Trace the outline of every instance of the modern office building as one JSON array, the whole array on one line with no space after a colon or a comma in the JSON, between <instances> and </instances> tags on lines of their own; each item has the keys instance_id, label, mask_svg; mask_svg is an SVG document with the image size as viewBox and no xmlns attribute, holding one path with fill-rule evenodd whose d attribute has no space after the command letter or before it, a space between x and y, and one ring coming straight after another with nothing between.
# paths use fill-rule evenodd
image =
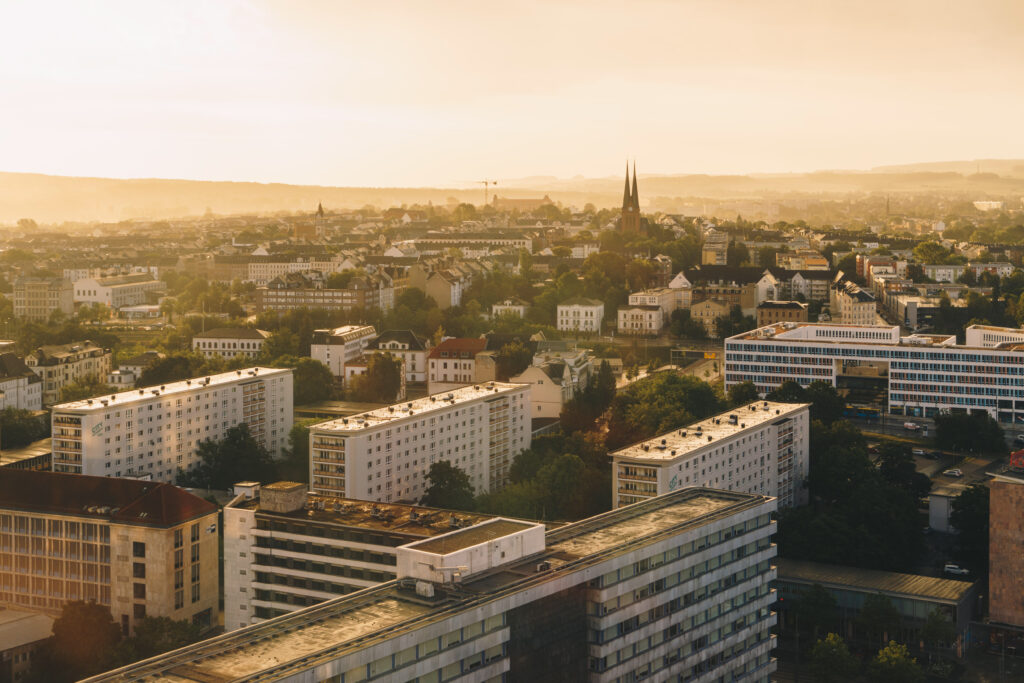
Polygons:
<instances>
[{"instance_id":1,"label":"modern office building","mask_svg":"<svg viewBox=\"0 0 1024 683\"><path fill-rule=\"evenodd\" d=\"M264 344L270 333L266 331L253 328L217 328L196 334L192 340L192 350L208 358L220 357L231 359L240 356L250 360L255 360L260 356Z\"/></svg>"},{"instance_id":2,"label":"modern office building","mask_svg":"<svg viewBox=\"0 0 1024 683\"><path fill-rule=\"evenodd\" d=\"M187 470L199 464L195 451L202 441L222 439L228 429L242 423L247 424L254 438L276 458L287 444L287 436L293 424L293 381L291 369L254 367L56 405L51 411L54 471L116 477L144 477L156 481L173 482L178 469Z\"/></svg>"},{"instance_id":3,"label":"modern office building","mask_svg":"<svg viewBox=\"0 0 1024 683\"><path fill-rule=\"evenodd\" d=\"M35 321L45 321L56 311L68 316L74 312L73 285L71 281L64 278L20 277L15 280L13 287L13 310L15 317Z\"/></svg>"},{"instance_id":4,"label":"modern office building","mask_svg":"<svg viewBox=\"0 0 1024 683\"><path fill-rule=\"evenodd\" d=\"M113 617L127 636L139 618L150 616L187 620L206 628L218 623L219 596L218 523L216 506L178 487L145 481L7 469L0 478L0 606L58 615L66 602L78 600L93 601L110 608Z\"/></svg>"},{"instance_id":5,"label":"modern office building","mask_svg":"<svg viewBox=\"0 0 1024 683\"><path fill-rule=\"evenodd\" d=\"M544 532L543 525L499 518L397 548L396 580L88 679L90 683L131 680L271 680L288 682L385 680L390 681L612 681L659 680L768 682L777 665L772 657L775 593L773 498L694 487Z\"/></svg>"},{"instance_id":6,"label":"modern office building","mask_svg":"<svg viewBox=\"0 0 1024 683\"><path fill-rule=\"evenodd\" d=\"M89 379L104 380L111 372L112 350L95 345L91 340L66 344L42 346L25 357L25 364L43 380L42 399L44 405L49 406L59 401L61 393L64 387L77 382Z\"/></svg>"},{"instance_id":7,"label":"modern office building","mask_svg":"<svg viewBox=\"0 0 1024 683\"><path fill-rule=\"evenodd\" d=\"M774 496L781 508L804 504L807 499L806 482L809 458L809 404L800 404L758 401L612 452L614 507L622 507L684 487L701 486Z\"/></svg>"},{"instance_id":8,"label":"modern office building","mask_svg":"<svg viewBox=\"0 0 1024 683\"><path fill-rule=\"evenodd\" d=\"M396 579L397 547L477 524L494 516L396 504L380 503L319 496L308 493L304 484L287 481L270 484L242 483L235 487L236 496L224 509L225 553L225 629L233 630Z\"/></svg>"},{"instance_id":9,"label":"modern office building","mask_svg":"<svg viewBox=\"0 0 1024 683\"><path fill-rule=\"evenodd\" d=\"M982 334L975 325L967 329L967 344L958 346L955 335L917 334L901 337L898 326L857 326L822 324L779 323L730 337L725 343L725 388L744 381L752 381L762 395L775 389L788 379L806 387L812 381L821 380L836 386L846 377L856 375L863 378L871 371L887 394L888 412L892 414L933 416L943 410L984 410L1003 423L1024 423L1024 344L1009 342L990 347L970 343Z\"/></svg>"},{"instance_id":10,"label":"modern office building","mask_svg":"<svg viewBox=\"0 0 1024 683\"><path fill-rule=\"evenodd\" d=\"M348 325L332 329L319 329L314 331L311 347L310 356L327 366L335 377L344 377L346 363L361 356L372 340L377 336L375 328L369 325Z\"/></svg>"},{"instance_id":11,"label":"modern office building","mask_svg":"<svg viewBox=\"0 0 1024 683\"><path fill-rule=\"evenodd\" d=\"M418 501L427 487L426 476L431 464L445 461L462 469L469 477L475 491L481 493L496 490L506 484L512 459L531 444L530 386L497 382L486 382L315 425L310 429L311 491L324 495L385 502Z\"/></svg>"}]
</instances>

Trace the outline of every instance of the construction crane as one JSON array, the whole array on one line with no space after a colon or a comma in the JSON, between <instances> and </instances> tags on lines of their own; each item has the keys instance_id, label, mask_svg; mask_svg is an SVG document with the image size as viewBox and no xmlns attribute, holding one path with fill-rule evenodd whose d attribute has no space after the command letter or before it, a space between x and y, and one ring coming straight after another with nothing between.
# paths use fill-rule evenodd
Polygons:
<instances>
[{"instance_id":1,"label":"construction crane","mask_svg":"<svg viewBox=\"0 0 1024 683\"><path fill-rule=\"evenodd\" d=\"M482 181L478 181L478 183L483 184L484 188L485 200L484 205L486 206L488 203L488 186L497 186L497 181L484 180Z\"/></svg>"}]
</instances>

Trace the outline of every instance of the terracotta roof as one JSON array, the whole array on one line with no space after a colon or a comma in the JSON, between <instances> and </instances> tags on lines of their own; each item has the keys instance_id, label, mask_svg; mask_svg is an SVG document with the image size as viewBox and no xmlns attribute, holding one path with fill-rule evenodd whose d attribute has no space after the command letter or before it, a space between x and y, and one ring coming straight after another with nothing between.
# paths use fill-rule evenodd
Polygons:
<instances>
[{"instance_id":1,"label":"terracotta roof","mask_svg":"<svg viewBox=\"0 0 1024 683\"><path fill-rule=\"evenodd\" d=\"M452 353L456 353L460 354L467 353L473 355L485 349L486 345L486 339L472 338L452 338L444 341L430 351L428 358L453 358ZM448 355L442 355L443 352Z\"/></svg>"},{"instance_id":2,"label":"terracotta roof","mask_svg":"<svg viewBox=\"0 0 1024 683\"><path fill-rule=\"evenodd\" d=\"M245 339L262 340L269 336L268 332L252 328L217 328L194 335L194 339L224 338L235 339Z\"/></svg>"},{"instance_id":3,"label":"terracotta roof","mask_svg":"<svg viewBox=\"0 0 1024 683\"><path fill-rule=\"evenodd\" d=\"M0 508L54 514L63 514L104 519L112 522L161 527L173 526L215 512L215 505L185 490L169 484L122 478L10 469L5 471L0 479Z\"/></svg>"}]
</instances>

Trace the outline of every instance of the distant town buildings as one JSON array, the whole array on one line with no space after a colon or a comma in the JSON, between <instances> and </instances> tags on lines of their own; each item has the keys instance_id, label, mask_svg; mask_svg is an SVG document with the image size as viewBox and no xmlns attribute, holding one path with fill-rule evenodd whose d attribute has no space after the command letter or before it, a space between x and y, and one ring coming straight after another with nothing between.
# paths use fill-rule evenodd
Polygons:
<instances>
[{"instance_id":1,"label":"distant town buildings","mask_svg":"<svg viewBox=\"0 0 1024 683\"><path fill-rule=\"evenodd\" d=\"M604 314L604 303L600 300L583 297L577 297L561 302L557 307L557 329L564 332L599 334L601 330Z\"/></svg>"},{"instance_id":2,"label":"distant town buildings","mask_svg":"<svg viewBox=\"0 0 1024 683\"><path fill-rule=\"evenodd\" d=\"M627 164L621 217L620 222L620 228L623 233L630 234L638 234L642 232L642 220L639 203L639 196L637 186L636 166L634 161L632 185L630 188L629 169Z\"/></svg>"},{"instance_id":3,"label":"distant town buildings","mask_svg":"<svg viewBox=\"0 0 1024 683\"><path fill-rule=\"evenodd\" d=\"M468 385L476 381L477 354L485 350L487 341L480 338L450 338L443 341L429 351L427 355L428 377L428 391L433 395Z\"/></svg>"},{"instance_id":4,"label":"distant town buildings","mask_svg":"<svg viewBox=\"0 0 1024 683\"><path fill-rule=\"evenodd\" d=\"M314 331L310 352L310 356L327 366L335 377L345 377L345 364L360 356L377 335L375 328L370 325L347 325L336 328L330 329L319 329Z\"/></svg>"},{"instance_id":5,"label":"distant town buildings","mask_svg":"<svg viewBox=\"0 0 1024 683\"><path fill-rule=\"evenodd\" d=\"M55 311L69 317L74 311L73 285L70 281L62 278L31 277L25 276L16 279L13 286L13 312L16 317L32 321L46 322Z\"/></svg>"},{"instance_id":6,"label":"distant town buildings","mask_svg":"<svg viewBox=\"0 0 1024 683\"><path fill-rule=\"evenodd\" d=\"M253 367L240 370L55 405L52 411L53 471L101 476L143 478L161 482L173 482L179 470L187 471L199 465L195 450L204 440L221 440L229 428L245 423L256 441L276 457L280 456L293 422L293 400L292 373L290 369Z\"/></svg>"},{"instance_id":7,"label":"distant town buildings","mask_svg":"<svg viewBox=\"0 0 1024 683\"><path fill-rule=\"evenodd\" d=\"M78 303L101 304L117 311L123 307L147 303L148 293L166 290L166 286L149 272L107 277L90 277L77 280L74 284L74 301Z\"/></svg>"},{"instance_id":8,"label":"distant town buildings","mask_svg":"<svg viewBox=\"0 0 1024 683\"><path fill-rule=\"evenodd\" d=\"M425 342L417 337L414 333L408 330L390 330L382 332L379 336L368 343L365 348L364 354L388 353L402 361L404 367L406 383L423 383L427 381L427 348Z\"/></svg>"},{"instance_id":9,"label":"distant town buildings","mask_svg":"<svg viewBox=\"0 0 1024 683\"><path fill-rule=\"evenodd\" d=\"M15 354L11 352L0 353L0 410L11 408L35 411L42 409L43 399L43 380L27 366L25 362Z\"/></svg>"},{"instance_id":10,"label":"distant town buildings","mask_svg":"<svg viewBox=\"0 0 1024 683\"><path fill-rule=\"evenodd\" d=\"M808 304L797 301L782 301L768 300L758 304L756 311L756 327L761 327L779 322L808 322Z\"/></svg>"}]
</instances>

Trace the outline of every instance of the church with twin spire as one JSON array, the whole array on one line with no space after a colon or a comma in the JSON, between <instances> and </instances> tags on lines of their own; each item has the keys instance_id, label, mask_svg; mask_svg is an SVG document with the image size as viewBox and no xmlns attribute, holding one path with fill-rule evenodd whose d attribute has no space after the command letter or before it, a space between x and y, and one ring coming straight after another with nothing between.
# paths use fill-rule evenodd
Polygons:
<instances>
[{"instance_id":1,"label":"church with twin spire","mask_svg":"<svg viewBox=\"0 0 1024 683\"><path fill-rule=\"evenodd\" d=\"M634 161L632 184L630 188L629 166L627 162L626 169L626 174L620 226L620 230L624 233L628 233L637 234L642 232L642 226L640 212L635 162Z\"/></svg>"}]
</instances>

